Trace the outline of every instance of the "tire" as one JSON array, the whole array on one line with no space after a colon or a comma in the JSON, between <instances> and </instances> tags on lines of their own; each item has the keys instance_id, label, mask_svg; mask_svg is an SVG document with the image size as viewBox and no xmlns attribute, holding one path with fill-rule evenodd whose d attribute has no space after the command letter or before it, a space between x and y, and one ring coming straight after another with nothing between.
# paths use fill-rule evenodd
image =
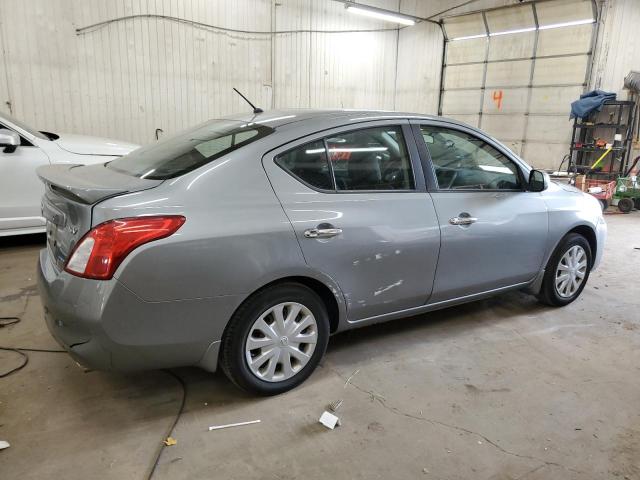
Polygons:
<instances>
[{"instance_id":1,"label":"tire","mask_svg":"<svg viewBox=\"0 0 640 480\"><path fill-rule=\"evenodd\" d=\"M601 205L602 210L604 211L609 207L609 203L610 203L608 199L599 199L599 201Z\"/></svg>"},{"instance_id":2,"label":"tire","mask_svg":"<svg viewBox=\"0 0 640 480\"><path fill-rule=\"evenodd\" d=\"M634 207L634 202L632 199L628 198L623 198L618 201L618 208L620 212L624 213L628 213L632 211Z\"/></svg>"},{"instance_id":3,"label":"tire","mask_svg":"<svg viewBox=\"0 0 640 480\"><path fill-rule=\"evenodd\" d=\"M634 205L635 209L640 210L640 197L638 197L634 199Z\"/></svg>"},{"instance_id":4,"label":"tire","mask_svg":"<svg viewBox=\"0 0 640 480\"><path fill-rule=\"evenodd\" d=\"M575 233L569 233L560 242L553 253L547 264L540 292L537 296L541 302L551 306L561 307L567 305L575 300L580 295L588 280L592 264L593 264L592 253L589 243L582 235ZM567 269L560 270L561 267L567 267L567 261L565 255L572 251L578 253L583 251L586 262L584 269L577 268L576 280L579 274L583 275L581 281L573 292L573 284L569 285L564 292L557 285L557 281L562 282L560 279L560 271L567 271L569 276L567 281L571 282L571 266ZM560 283L561 288L564 283Z\"/></svg>"},{"instance_id":5,"label":"tire","mask_svg":"<svg viewBox=\"0 0 640 480\"><path fill-rule=\"evenodd\" d=\"M330 325L326 306L318 295L306 286L292 282L286 282L268 287L254 294L243 303L234 314L227 327L222 340L220 359L221 368L230 380L241 389L260 395L276 395L287 391L299 385L309 377L319 363L325 352L330 332ZM276 319L278 312L282 312L280 324ZM312 343L315 334L316 344ZM251 346L257 347L251 350Z\"/></svg>"}]
</instances>

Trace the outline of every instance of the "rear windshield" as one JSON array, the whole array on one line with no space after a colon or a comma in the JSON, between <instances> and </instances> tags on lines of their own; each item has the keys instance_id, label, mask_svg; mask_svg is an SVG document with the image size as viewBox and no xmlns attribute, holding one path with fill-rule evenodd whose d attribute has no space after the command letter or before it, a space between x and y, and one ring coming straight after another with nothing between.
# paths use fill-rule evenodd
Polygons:
<instances>
[{"instance_id":1,"label":"rear windshield","mask_svg":"<svg viewBox=\"0 0 640 480\"><path fill-rule=\"evenodd\" d=\"M272 133L275 129L255 123L245 123L227 120L215 120L197 126L179 134L162 139L155 143L140 148L127 155L109 162L106 167L119 172L142 178L162 180L180 176Z\"/></svg>"}]
</instances>

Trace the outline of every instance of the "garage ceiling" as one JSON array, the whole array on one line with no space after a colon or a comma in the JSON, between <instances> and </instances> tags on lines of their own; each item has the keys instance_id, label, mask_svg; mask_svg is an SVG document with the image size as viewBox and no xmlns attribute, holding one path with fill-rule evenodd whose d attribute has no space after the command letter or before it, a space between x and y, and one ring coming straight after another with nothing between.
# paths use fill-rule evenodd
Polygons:
<instances>
[{"instance_id":1,"label":"garage ceiling","mask_svg":"<svg viewBox=\"0 0 640 480\"><path fill-rule=\"evenodd\" d=\"M440 108L440 114L458 119L487 131L538 168L555 168L569 149L571 130L568 118L570 103L583 93L588 82L597 12L591 0L557 0L537 2L451 17L444 20L445 50Z\"/></svg>"}]
</instances>

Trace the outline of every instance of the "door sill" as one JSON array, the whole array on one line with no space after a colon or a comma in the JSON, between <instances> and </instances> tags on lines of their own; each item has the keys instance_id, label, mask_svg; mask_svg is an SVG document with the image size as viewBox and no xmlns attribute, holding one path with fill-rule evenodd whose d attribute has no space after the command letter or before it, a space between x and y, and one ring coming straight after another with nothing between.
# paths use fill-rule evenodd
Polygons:
<instances>
[{"instance_id":1,"label":"door sill","mask_svg":"<svg viewBox=\"0 0 640 480\"><path fill-rule=\"evenodd\" d=\"M498 294L507 291L520 289L530 285L531 281L527 281L507 286L489 290L478 293L432 303L428 303L420 306L380 315L365 318L357 320L347 320L348 324L353 325L358 325L372 323L378 323L399 318L412 316L460 304L478 300Z\"/></svg>"}]
</instances>

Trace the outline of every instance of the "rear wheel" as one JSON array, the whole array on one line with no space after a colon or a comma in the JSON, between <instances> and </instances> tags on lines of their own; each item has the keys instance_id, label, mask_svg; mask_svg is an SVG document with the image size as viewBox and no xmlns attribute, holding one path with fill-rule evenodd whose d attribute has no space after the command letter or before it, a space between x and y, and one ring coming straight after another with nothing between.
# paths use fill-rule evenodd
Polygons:
<instances>
[{"instance_id":1,"label":"rear wheel","mask_svg":"<svg viewBox=\"0 0 640 480\"><path fill-rule=\"evenodd\" d=\"M640 197L638 197L634 199L634 205L637 210L640 210Z\"/></svg>"},{"instance_id":2,"label":"rear wheel","mask_svg":"<svg viewBox=\"0 0 640 480\"><path fill-rule=\"evenodd\" d=\"M312 373L324 354L328 341L330 327L326 307L318 295L310 289L297 283L282 283L265 289L253 295L239 308L232 318L223 338L220 363L223 371L240 388L263 395L275 395L291 389L302 383Z\"/></svg>"},{"instance_id":3,"label":"rear wheel","mask_svg":"<svg viewBox=\"0 0 640 480\"><path fill-rule=\"evenodd\" d=\"M624 213L628 213L632 211L634 207L634 202L632 199L628 198L623 198L618 201L618 209L622 212Z\"/></svg>"},{"instance_id":4,"label":"rear wheel","mask_svg":"<svg viewBox=\"0 0 640 480\"><path fill-rule=\"evenodd\" d=\"M585 237L576 233L570 233L563 238L551 257L547 265L540 293L538 295L539 301L552 306L564 306L574 301L580 294L584 288L588 279L592 262L592 254L590 246Z\"/></svg>"}]
</instances>

